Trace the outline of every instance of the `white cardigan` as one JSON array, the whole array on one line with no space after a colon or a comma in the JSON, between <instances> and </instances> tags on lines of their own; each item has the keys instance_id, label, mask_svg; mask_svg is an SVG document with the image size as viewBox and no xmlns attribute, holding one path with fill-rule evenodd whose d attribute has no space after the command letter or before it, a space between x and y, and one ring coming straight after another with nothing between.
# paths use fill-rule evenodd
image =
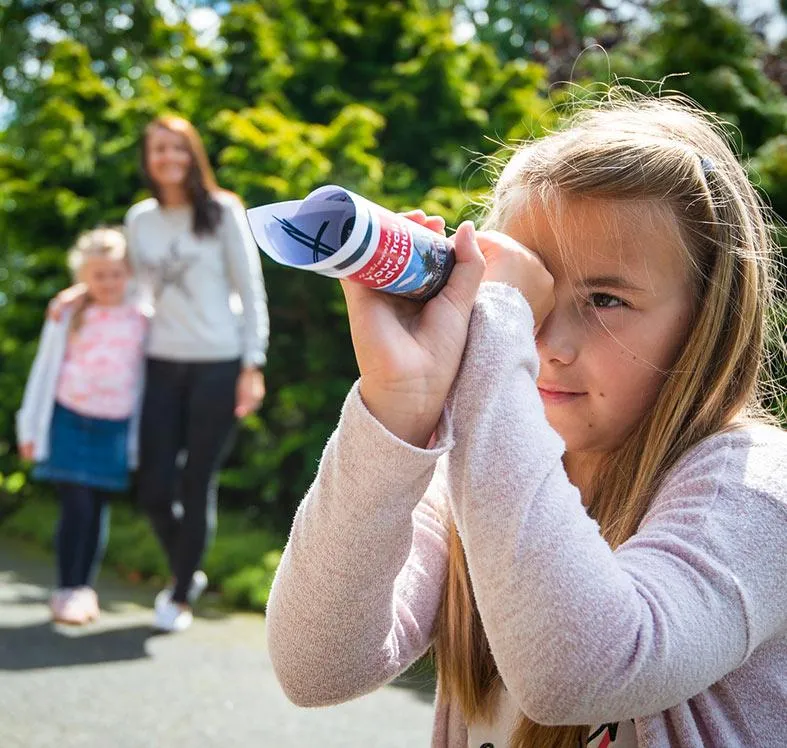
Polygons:
<instances>
[{"instance_id":1,"label":"white cardigan","mask_svg":"<svg viewBox=\"0 0 787 748\"><path fill-rule=\"evenodd\" d=\"M74 311L68 307L57 322L47 318L42 331L37 352L26 384L21 408L16 415L17 441L19 445L30 442L34 443L34 458L37 463L46 460L49 454L49 433L56 397L57 383L67 347L70 322ZM141 357L135 396L135 406L130 419L128 445L128 462L131 469L138 465L138 440L144 378L144 359Z\"/></svg>"}]
</instances>

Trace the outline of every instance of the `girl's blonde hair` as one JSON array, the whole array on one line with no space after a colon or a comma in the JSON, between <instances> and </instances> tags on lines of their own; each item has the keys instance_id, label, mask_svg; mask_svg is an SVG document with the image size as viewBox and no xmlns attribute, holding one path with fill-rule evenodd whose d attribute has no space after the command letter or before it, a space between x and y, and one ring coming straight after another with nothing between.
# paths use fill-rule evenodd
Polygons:
<instances>
[{"instance_id":1,"label":"girl's blonde hair","mask_svg":"<svg viewBox=\"0 0 787 748\"><path fill-rule=\"evenodd\" d=\"M82 233L67 254L67 264L75 281L79 281L80 272L86 261L92 258L101 258L128 262L128 252L125 234L122 228L116 227L101 227ZM89 300L86 296L82 301L72 317L71 327L72 331L78 330L81 324L84 311Z\"/></svg>"},{"instance_id":2,"label":"girl's blonde hair","mask_svg":"<svg viewBox=\"0 0 787 748\"><path fill-rule=\"evenodd\" d=\"M635 430L596 474L590 495L582 498L613 549L635 534L649 504L670 469L692 446L743 417L765 417L758 404L757 381L763 362L766 316L772 291L768 263L773 243L765 208L718 125L687 102L674 99L630 99L598 105L573 117L569 128L520 147L501 172L485 224L489 228L503 228L530 204L555 207L563 200L596 200L621 205L637 201L672 214L693 281L697 302L687 339L654 404ZM440 695L461 707L467 723L492 714L502 684L475 604L462 545L453 524L449 536L449 571L436 631L435 650ZM587 740L588 726L543 726L522 715L512 737L513 748L576 748Z\"/></svg>"}]
</instances>

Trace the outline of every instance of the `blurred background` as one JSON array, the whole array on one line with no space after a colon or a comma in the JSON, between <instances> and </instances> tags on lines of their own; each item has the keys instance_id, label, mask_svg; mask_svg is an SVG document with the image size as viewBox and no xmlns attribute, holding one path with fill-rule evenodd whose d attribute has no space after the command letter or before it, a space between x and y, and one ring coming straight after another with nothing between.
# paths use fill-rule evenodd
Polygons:
<instances>
[{"instance_id":1,"label":"blurred background","mask_svg":"<svg viewBox=\"0 0 787 748\"><path fill-rule=\"evenodd\" d=\"M478 216L501 145L541 134L578 101L603 95L603 85L621 78L639 90L679 90L730 122L740 155L779 216L787 217L787 1L607 0L384 0L271 0L251 2L0 0L0 535L17 535L48 547L57 509L47 486L32 483L16 452L13 425L49 298L69 283L64 254L78 233L99 223L119 223L130 204L146 196L140 175L138 143L143 128L155 115L172 111L190 119L205 139L220 185L238 193L248 206L301 197L320 184L339 183L395 210L420 207L455 226L461 218ZM343 302L337 283L280 267L266 260L263 264L270 303L272 336L266 372L268 394L261 412L245 420L222 478L218 535L205 569L230 605L262 610L296 504L312 479L326 438L336 423L341 402L356 375ZM106 563L132 581L163 576L166 566L145 520L134 511L130 497L115 509Z\"/></svg>"}]
</instances>

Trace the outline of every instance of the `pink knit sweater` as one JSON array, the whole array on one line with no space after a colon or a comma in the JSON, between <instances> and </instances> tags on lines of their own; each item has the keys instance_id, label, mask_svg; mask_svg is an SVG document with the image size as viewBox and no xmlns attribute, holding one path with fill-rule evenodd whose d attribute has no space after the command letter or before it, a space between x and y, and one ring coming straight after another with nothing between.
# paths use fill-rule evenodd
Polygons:
<instances>
[{"instance_id":1,"label":"pink knit sweater","mask_svg":"<svg viewBox=\"0 0 787 748\"><path fill-rule=\"evenodd\" d=\"M707 439L682 458L661 488L635 536L613 553L584 509L578 491L568 480L560 460L565 446L546 421L535 383L538 363L529 308L519 292L500 284L483 284L473 313L465 356L432 450L417 449L391 435L366 410L355 385L346 400L338 428L326 446L315 481L300 507L270 596L267 640L276 673L290 700L305 707L338 703L372 691L404 671L429 647L443 587L447 557L446 518L453 515L461 535L483 624L505 686L525 715L544 724L596 724L634 718L640 747L750 746L784 748L787 738L787 434L772 427L748 426ZM457 706L437 700L432 746L466 748L468 731Z\"/></svg>"}]
</instances>

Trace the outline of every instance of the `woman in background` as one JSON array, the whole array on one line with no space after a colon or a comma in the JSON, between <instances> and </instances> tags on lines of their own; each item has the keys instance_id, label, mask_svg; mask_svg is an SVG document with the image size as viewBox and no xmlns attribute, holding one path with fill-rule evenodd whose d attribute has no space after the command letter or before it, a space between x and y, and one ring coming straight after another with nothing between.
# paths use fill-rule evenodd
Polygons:
<instances>
[{"instance_id":1,"label":"woman in background","mask_svg":"<svg viewBox=\"0 0 787 748\"><path fill-rule=\"evenodd\" d=\"M155 627L169 631L183 630L192 623L191 607L208 583L199 565L216 523L217 474L228 447L236 420L258 408L265 394L263 372L269 331L265 291L257 248L249 230L245 210L237 196L218 188L199 134L186 119L170 116L154 120L145 130L142 146L143 170L154 196L132 206L125 218L130 254L141 292L153 303L155 311L147 348L146 380L140 434L139 498L166 553L174 584L156 597ZM174 513L176 500L183 510Z\"/></svg>"}]
</instances>

